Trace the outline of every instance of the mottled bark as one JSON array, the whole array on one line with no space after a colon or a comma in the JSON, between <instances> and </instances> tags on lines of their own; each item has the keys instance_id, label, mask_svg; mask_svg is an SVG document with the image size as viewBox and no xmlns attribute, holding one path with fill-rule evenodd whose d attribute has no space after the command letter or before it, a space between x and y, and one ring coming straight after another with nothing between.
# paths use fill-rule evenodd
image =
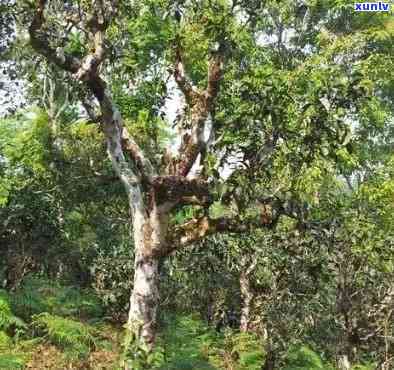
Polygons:
<instances>
[{"instance_id":1,"label":"mottled bark","mask_svg":"<svg viewBox=\"0 0 394 370\"><path fill-rule=\"evenodd\" d=\"M215 100L219 91L220 80L222 80L225 49L224 44L221 44L218 50L211 55L208 68L207 85L204 90L197 89L187 77L183 60L181 44L177 43L175 52L174 78L179 88L182 92L184 96L190 111L190 130L183 130L181 144L178 155L170 160L170 162L166 170L167 174L174 175L187 176L200 155L205 154L208 143L204 136L204 132L209 115L213 113Z\"/></svg>"},{"instance_id":2,"label":"mottled bark","mask_svg":"<svg viewBox=\"0 0 394 370\"><path fill-rule=\"evenodd\" d=\"M245 272L241 272L240 277L240 287L242 303L241 311L240 324L240 332L247 332L249 329L250 320L251 306L253 298L253 292L252 292L249 279Z\"/></svg>"},{"instance_id":3,"label":"mottled bark","mask_svg":"<svg viewBox=\"0 0 394 370\"><path fill-rule=\"evenodd\" d=\"M352 367L351 366L348 356L345 354L341 355L340 354L338 361L338 369L341 370L348 370Z\"/></svg>"},{"instance_id":4,"label":"mottled bark","mask_svg":"<svg viewBox=\"0 0 394 370\"><path fill-rule=\"evenodd\" d=\"M250 328L250 318L252 306L254 295L251 284L250 279L250 275L254 270L256 266L256 259L252 262L248 264L248 257L244 256L241 262L242 270L239 278L241 297L241 306L240 329L241 332L247 332Z\"/></svg>"},{"instance_id":5,"label":"mottled bark","mask_svg":"<svg viewBox=\"0 0 394 370\"><path fill-rule=\"evenodd\" d=\"M48 35L44 32L46 0L37 0L35 12L29 31L32 46L40 54L60 68L73 74L74 78L85 84L99 104L101 113L100 120L107 144L107 151L113 167L118 177L122 182L128 195L134 230L135 256L135 275L133 292L130 299L129 327L137 331L138 336L149 346L153 344L155 337L156 312L158 299L158 255L157 250L161 249L167 227L165 213L168 209L156 207L154 200L152 204L146 205L144 201L141 179L147 183L151 183L151 177L155 174L153 167L142 151L124 127L121 115L114 103L104 80L100 77L99 70L106 54L104 38L105 31L110 21L111 15L101 2L93 1L93 13L89 16L88 23L90 34L91 52L81 60L66 54L59 48L55 49L50 46ZM135 166L131 166L126 158L125 153L129 155Z\"/></svg>"},{"instance_id":6,"label":"mottled bark","mask_svg":"<svg viewBox=\"0 0 394 370\"><path fill-rule=\"evenodd\" d=\"M130 306L128 320L128 328L137 334L141 341L151 349L155 341L156 331L157 306L159 301L158 270L159 261L157 257L149 256L144 255L142 248L137 248L135 258L135 266L133 290L130 299Z\"/></svg>"},{"instance_id":7,"label":"mottled bark","mask_svg":"<svg viewBox=\"0 0 394 370\"><path fill-rule=\"evenodd\" d=\"M130 299L130 305L128 321L128 325L129 329L137 333L139 339L150 348L154 345L156 334L156 327L157 311L159 299L159 260L161 256L161 252L165 247L168 225L168 213L172 204L167 202L160 205L154 204L149 214L137 212L134 217L133 224L135 252L135 270L133 290Z\"/></svg>"}]
</instances>

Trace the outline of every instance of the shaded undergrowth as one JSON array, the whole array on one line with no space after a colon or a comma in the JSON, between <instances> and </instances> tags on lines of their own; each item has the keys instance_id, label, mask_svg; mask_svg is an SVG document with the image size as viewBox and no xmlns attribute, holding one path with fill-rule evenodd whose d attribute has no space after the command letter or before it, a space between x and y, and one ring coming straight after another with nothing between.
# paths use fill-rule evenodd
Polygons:
<instances>
[{"instance_id":1,"label":"shaded undergrowth","mask_svg":"<svg viewBox=\"0 0 394 370\"><path fill-rule=\"evenodd\" d=\"M123 354L124 332L121 326L105 321L104 311L98 298L90 291L50 282L44 279L28 278L20 289L11 294L0 289L0 370L37 369L98 369L119 370ZM137 351L132 348L127 352L134 370L146 369L169 370L260 370L265 360L265 343L256 335L229 329L219 332L208 326L196 315L185 315L170 313L165 313L160 323L160 333L155 352L147 356L137 356ZM283 370L334 370L333 366L323 361L320 356L306 346L301 345L290 347L284 361ZM373 366L363 366L354 369L371 370Z\"/></svg>"}]
</instances>

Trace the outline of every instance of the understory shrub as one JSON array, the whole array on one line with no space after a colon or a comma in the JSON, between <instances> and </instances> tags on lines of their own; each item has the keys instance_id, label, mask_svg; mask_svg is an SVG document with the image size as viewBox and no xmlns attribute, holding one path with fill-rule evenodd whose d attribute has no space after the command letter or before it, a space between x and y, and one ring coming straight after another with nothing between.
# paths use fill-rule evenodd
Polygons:
<instances>
[{"instance_id":1,"label":"understory shrub","mask_svg":"<svg viewBox=\"0 0 394 370\"><path fill-rule=\"evenodd\" d=\"M196 315L182 316L167 315L164 324L164 329L161 338L164 346L165 356L165 364L160 368L161 370L178 369L194 369L209 370L214 368L210 362L209 355L217 340L215 332L205 326L203 322Z\"/></svg>"},{"instance_id":2,"label":"understory shrub","mask_svg":"<svg viewBox=\"0 0 394 370\"><path fill-rule=\"evenodd\" d=\"M23 332L26 327L26 325L23 320L16 316L14 314L12 311L8 294L4 291L0 290L0 329L7 333L12 335Z\"/></svg>"},{"instance_id":3,"label":"understory shrub","mask_svg":"<svg viewBox=\"0 0 394 370\"><path fill-rule=\"evenodd\" d=\"M114 247L100 249L99 253L92 262L89 268L92 280L92 286L97 295L105 308L107 314L112 317L115 321L123 322L127 316L127 308L129 301L129 294L133 284L132 278L134 274L134 257L133 252L134 248L130 245L130 241L128 237L128 230L120 230L118 234L125 238L117 242Z\"/></svg>"},{"instance_id":4,"label":"understory shrub","mask_svg":"<svg viewBox=\"0 0 394 370\"><path fill-rule=\"evenodd\" d=\"M160 367L161 370L192 369L206 370L221 369L248 370L260 370L264 360L263 344L254 334L246 333L240 333L235 330L227 329L223 333L219 333L209 327L196 315L180 316L168 315L164 327L163 333L160 339L165 351L165 364Z\"/></svg>"},{"instance_id":5,"label":"understory shrub","mask_svg":"<svg viewBox=\"0 0 394 370\"><path fill-rule=\"evenodd\" d=\"M225 332L225 336L223 345L227 352L231 357L231 359L237 370L260 370L264 361L265 353L263 352L264 344L254 333L247 333L239 332L229 329ZM228 354L226 358L229 358Z\"/></svg>"},{"instance_id":6,"label":"understory shrub","mask_svg":"<svg viewBox=\"0 0 394 370\"><path fill-rule=\"evenodd\" d=\"M284 370L335 370L330 364L325 364L319 355L311 349L309 347L300 345L301 346L291 346L287 353Z\"/></svg>"},{"instance_id":7,"label":"understory shrub","mask_svg":"<svg viewBox=\"0 0 394 370\"><path fill-rule=\"evenodd\" d=\"M0 351L6 349L8 349L11 345L12 341L10 337L3 331L0 331Z\"/></svg>"},{"instance_id":8,"label":"understory shrub","mask_svg":"<svg viewBox=\"0 0 394 370\"><path fill-rule=\"evenodd\" d=\"M55 315L64 316L69 316L81 318L93 318L102 317L104 313L100 300L93 292L73 286L64 286L57 282L53 282L46 279L31 276L24 281L22 285L12 296L11 304L15 313L26 321L30 321L31 316L44 312L47 312Z\"/></svg>"},{"instance_id":9,"label":"understory shrub","mask_svg":"<svg viewBox=\"0 0 394 370\"><path fill-rule=\"evenodd\" d=\"M0 353L0 369L5 370L14 370L23 369L25 365L25 360L22 356L10 353Z\"/></svg>"},{"instance_id":10,"label":"understory shrub","mask_svg":"<svg viewBox=\"0 0 394 370\"><path fill-rule=\"evenodd\" d=\"M95 337L97 333L96 333L95 329L88 325L71 319L50 314L45 312L31 317L33 318L32 325L38 335L43 335L53 344L64 350L66 355L72 358L84 358L92 349L96 347L97 341Z\"/></svg>"},{"instance_id":11,"label":"understory shrub","mask_svg":"<svg viewBox=\"0 0 394 370\"><path fill-rule=\"evenodd\" d=\"M27 327L23 320L14 315L11 309L9 297L6 291L0 290L0 369L5 370L15 370L24 368L25 360L24 356L16 352L15 343L18 339L20 335L24 333Z\"/></svg>"}]
</instances>

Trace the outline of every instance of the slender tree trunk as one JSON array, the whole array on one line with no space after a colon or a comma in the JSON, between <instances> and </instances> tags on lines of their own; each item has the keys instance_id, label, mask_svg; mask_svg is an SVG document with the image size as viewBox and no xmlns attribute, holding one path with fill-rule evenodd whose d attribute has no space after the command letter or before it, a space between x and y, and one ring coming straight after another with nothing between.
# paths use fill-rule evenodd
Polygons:
<instances>
[{"instance_id":1,"label":"slender tree trunk","mask_svg":"<svg viewBox=\"0 0 394 370\"><path fill-rule=\"evenodd\" d=\"M258 261L256 257L253 262L250 262L248 257L244 256L241 262L242 270L241 270L239 279L241 296L241 305L240 332L247 332L249 329L251 308L254 297L253 289L252 289L250 281L250 276L254 270Z\"/></svg>"},{"instance_id":2,"label":"slender tree trunk","mask_svg":"<svg viewBox=\"0 0 394 370\"><path fill-rule=\"evenodd\" d=\"M253 293L250 284L249 276L246 272L242 271L240 274L240 280L239 278L242 303L241 311L240 326L240 332L246 332L249 330L250 318L251 306L253 299Z\"/></svg>"},{"instance_id":3,"label":"slender tree trunk","mask_svg":"<svg viewBox=\"0 0 394 370\"><path fill-rule=\"evenodd\" d=\"M263 370L274 370L275 368L275 355L272 349L268 347L267 351L266 358L263 364L262 369Z\"/></svg>"},{"instance_id":4,"label":"slender tree trunk","mask_svg":"<svg viewBox=\"0 0 394 370\"><path fill-rule=\"evenodd\" d=\"M338 366L339 370L348 370L352 367L351 366L348 356L345 354L343 354L339 356L338 362Z\"/></svg>"},{"instance_id":5,"label":"slender tree trunk","mask_svg":"<svg viewBox=\"0 0 394 370\"><path fill-rule=\"evenodd\" d=\"M342 333L341 333L338 363L338 368L341 370L349 370L351 367L355 359L355 354L356 348L354 344L353 334L355 330L355 326L353 322L352 308L353 304L351 296L352 296L352 286L351 284L352 280L351 267L345 262L346 256L342 256L343 260L341 262L339 271L338 282L337 309L343 319L344 329Z\"/></svg>"},{"instance_id":6,"label":"slender tree trunk","mask_svg":"<svg viewBox=\"0 0 394 370\"><path fill-rule=\"evenodd\" d=\"M265 346L264 350L266 354L264 364L263 362L262 366L261 370L274 370L275 368L276 356L273 346L272 331L268 324L265 328L264 330L265 342Z\"/></svg>"}]
</instances>

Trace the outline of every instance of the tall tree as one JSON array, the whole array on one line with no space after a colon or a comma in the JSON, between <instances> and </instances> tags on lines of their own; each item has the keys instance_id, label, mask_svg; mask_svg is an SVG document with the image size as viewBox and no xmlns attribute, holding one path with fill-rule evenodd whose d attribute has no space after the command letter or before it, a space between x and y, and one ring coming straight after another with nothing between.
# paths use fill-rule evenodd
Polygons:
<instances>
[{"instance_id":1,"label":"tall tree","mask_svg":"<svg viewBox=\"0 0 394 370\"><path fill-rule=\"evenodd\" d=\"M159 260L213 233L227 232L242 233L257 227L273 227L282 213L301 220L305 219L306 203L318 203L318 194L304 198L300 191L305 184L299 174L304 174L310 183L322 170L311 166L323 158L339 163L351 149L351 123L369 115L381 103L376 98L376 90L385 91L383 80L372 81L365 67L377 42L361 27L355 29L356 37L337 25L350 14L343 5L313 3L309 7L287 1L279 6L274 0L265 3L221 0L196 2L146 1L136 4L105 0L94 0L89 3L36 0L32 8L28 8L30 43L34 50L59 69L67 72L81 84L90 102L93 97L101 113L96 118L104 134L111 163L128 196L135 249L135 272L127 327L151 349L155 341L157 308L159 300ZM132 89L137 78L136 69L165 65L185 100L181 118L175 122L178 130L178 150L149 153L139 139L134 126L124 121L124 106L117 107L114 85L120 71L127 76L119 88L124 96ZM174 221L173 215L183 209L193 209L191 217L182 223ZM232 211L214 216L212 204L229 207ZM347 63L357 64L357 68L350 70ZM152 73L144 75L145 80L153 79ZM165 73L159 79L165 87ZM393 63L385 58L384 66ZM162 44L151 42L157 37ZM382 46L381 55L388 54Z\"/></svg>"}]
</instances>

